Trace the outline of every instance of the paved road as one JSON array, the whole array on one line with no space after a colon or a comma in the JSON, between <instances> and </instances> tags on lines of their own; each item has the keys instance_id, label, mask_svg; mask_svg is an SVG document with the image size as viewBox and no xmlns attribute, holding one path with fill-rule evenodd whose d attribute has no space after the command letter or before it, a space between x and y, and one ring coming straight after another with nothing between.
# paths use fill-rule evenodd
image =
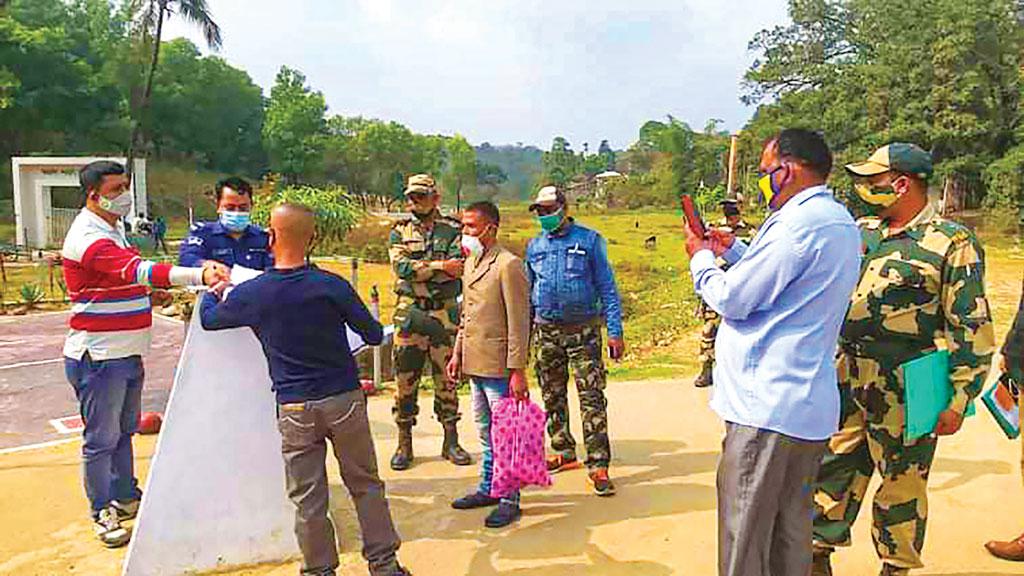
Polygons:
<instances>
[{"instance_id":1,"label":"paved road","mask_svg":"<svg viewBox=\"0 0 1024 576\"><path fill-rule=\"evenodd\" d=\"M60 434L51 424L49 420L77 415L78 407L74 394L65 377L61 353L68 320L67 311L26 316L0 318L0 449L60 439L69 436ZM162 411L167 401L183 340L184 332L181 323L155 315L154 320L153 347L146 359L146 385L143 397L143 410Z\"/></svg>"}]
</instances>

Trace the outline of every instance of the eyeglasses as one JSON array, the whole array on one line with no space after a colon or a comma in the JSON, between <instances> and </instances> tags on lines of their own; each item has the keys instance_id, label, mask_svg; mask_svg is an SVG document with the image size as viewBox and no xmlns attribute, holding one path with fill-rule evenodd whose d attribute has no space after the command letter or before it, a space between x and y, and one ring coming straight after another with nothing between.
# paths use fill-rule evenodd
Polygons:
<instances>
[{"instance_id":1,"label":"eyeglasses","mask_svg":"<svg viewBox=\"0 0 1024 576\"><path fill-rule=\"evenodd\" d=\"M423 192L411 192L406 194L406 197L411 200L418 202L423 200L430 196L430 194Z\"/></svg>"}]
</instances>

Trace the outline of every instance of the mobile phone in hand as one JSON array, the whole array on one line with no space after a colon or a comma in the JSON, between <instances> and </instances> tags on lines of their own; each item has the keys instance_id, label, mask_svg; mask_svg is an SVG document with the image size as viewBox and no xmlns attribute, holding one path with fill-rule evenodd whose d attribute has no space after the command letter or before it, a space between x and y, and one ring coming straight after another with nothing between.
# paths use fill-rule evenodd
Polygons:
<instances>
[{"instance_id":1,"label":"mobile phone in hand","mask_svg":"<svg viewBox=\"0 0 1024 576\"><path fill-rule=\"evenodd\" d=\"M700 237L706 237L707 233L706 227L690 195L684 194L681 198L682 209L686 223L695 234Z\"/></svg>"}]
</instances>

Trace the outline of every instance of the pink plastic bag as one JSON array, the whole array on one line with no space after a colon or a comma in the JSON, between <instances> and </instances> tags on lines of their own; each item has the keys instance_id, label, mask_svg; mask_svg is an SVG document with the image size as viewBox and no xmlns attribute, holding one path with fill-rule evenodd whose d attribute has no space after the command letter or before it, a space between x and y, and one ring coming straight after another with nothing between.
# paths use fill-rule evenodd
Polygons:
<instances>
[{"instance_id":1,"label":"pink plastic bag","mask_svg":"<svg viewBox=\"0 0 1024 576\"><path fill-rule=\"evenodd\" d=\"M552 481L546 465L544 447L544 432L545 414L543 410L528 399L518 400L512 396L501 400L492 407L492 447L494 462L492 486L490 496L498 498L507 496L526 486L532 485L544 487L550 486Z\"/></svg>"}]
</instances>

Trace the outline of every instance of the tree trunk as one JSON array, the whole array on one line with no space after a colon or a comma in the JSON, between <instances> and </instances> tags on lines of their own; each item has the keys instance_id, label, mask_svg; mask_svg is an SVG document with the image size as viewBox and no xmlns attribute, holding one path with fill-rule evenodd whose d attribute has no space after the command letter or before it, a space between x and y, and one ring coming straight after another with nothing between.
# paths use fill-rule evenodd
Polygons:
<instances>
[{"instance_id":1,"label":"tree trunk","mask_svg":"<svg viewBox=\"0 0 1024 576\"><path fill-rule=\"evenodd\" d=\"M127 178L131 181L134 168L134 157L140 144L141 136L141 119L149 104L156 69L158 64L165 13L168 0L156 0L158 5L158 12L157 25L149 71L145 89L138 107L136 118L132 121L132 129L126 161ZM133 184L132 188L134 197L135 186Z\"/></svg>"}]
</instances>

